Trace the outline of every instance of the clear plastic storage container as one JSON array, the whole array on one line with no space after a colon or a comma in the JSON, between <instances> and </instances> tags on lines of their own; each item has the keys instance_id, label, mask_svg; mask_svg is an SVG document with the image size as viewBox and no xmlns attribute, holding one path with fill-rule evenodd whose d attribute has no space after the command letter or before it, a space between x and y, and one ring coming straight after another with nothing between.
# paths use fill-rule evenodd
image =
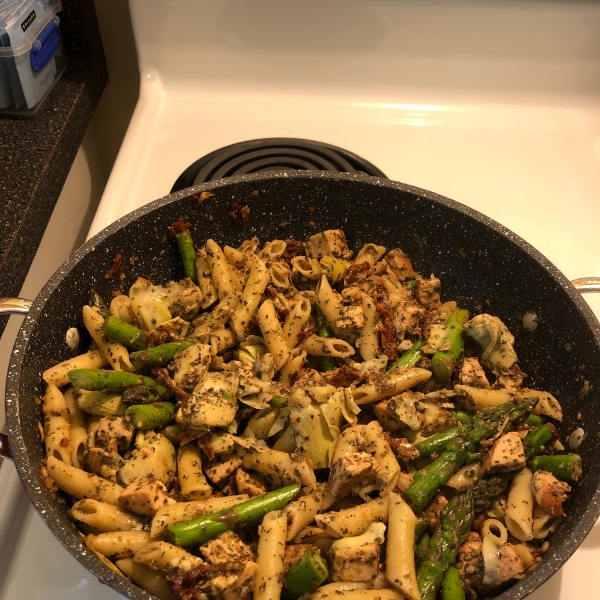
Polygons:
<instances>
[{"instance_id":1,"label":"clear plastic storage container","mask_svg":"<svg viewBox=\"0 0 600 600\"><path fill-rule=\"evenodd\" d=\"M62 7L59 0L0 0L0 115L27 116L34 115L39 109L44 100L65 69L66 63L59 26L58 12Z\"/></svg>"}]
</instances>

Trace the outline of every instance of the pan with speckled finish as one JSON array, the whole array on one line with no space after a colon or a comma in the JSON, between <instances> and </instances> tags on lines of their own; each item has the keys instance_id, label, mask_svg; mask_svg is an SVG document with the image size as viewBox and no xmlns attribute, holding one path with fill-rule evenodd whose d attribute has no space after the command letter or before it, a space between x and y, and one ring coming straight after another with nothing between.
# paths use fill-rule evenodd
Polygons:
<instances>
[{"instance_id":1,"label":"pan with speckled finish","mask_svg":"<svg viewBox=\"0 0 600 600\"><path fill-rule=\"evenodd\" d=\"M547 579L570 557L594 524L600 512L599 494L600 420L595 414L600 392L600 326L588 306L565 277L535 249L496 222L456 202L407 185L364 176L307 172L280 172L236 177L185 190L158 200L118 220L81 247L49 280L25 319L10 362L7 385L6 412L11 446L18 472L38 512L67 549L96 576L126 596L138 600L152 596L110 570L82 545L67 512L67 502L59 495L52 495L41 482L39 468L44 455L38 429L40 410L34 399L42 396L41 374L54 360L61 361L75 355L65 344L65 332L74 325L84 332L80 311L92 286L107 299L119 282L126 291L139 274L161 284L184 276L175 243L167 235L167 226L181 217L193 223L193 235L198 245L209 238L234 246L255 235L263 241L279 238L305 239L319 230L342 227L351 248L358 249L366 242L402 248L422 275L433 273L441 279L443 299L453 299L473 314L484 311L500 317L515 336L520 368L528 375L527 386L549 391L561 401L565 416L560 428L562 437L580 425L587 434L578 451L583 458L584 476L564 507L568 516L551 540L552 545L538 569L499 596L504 600L523 598ZM229 214L233 200L249 200L253 191L259 192L246 225L233 221ZM117 253L123 254L124 281L107 280L104 276ZM534 333L523 330L521 317L527 310L535 310L541 321ZM203 190L215 194L199 206L193 200ZM589 382L589 394L581 395L584 381Z\"/></svg>"}]
</instances>

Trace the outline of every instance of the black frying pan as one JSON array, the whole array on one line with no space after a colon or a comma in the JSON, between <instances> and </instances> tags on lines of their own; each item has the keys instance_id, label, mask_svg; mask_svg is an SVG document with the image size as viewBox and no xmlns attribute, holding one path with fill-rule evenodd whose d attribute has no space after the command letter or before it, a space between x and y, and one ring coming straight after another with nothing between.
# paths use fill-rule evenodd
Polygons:
<instances>
[{"instance_id":1,"label":"black frying pan","mask_svg":"<svg viewBox=\"0 0 600 600\"><path fill-rule=\"evenodd\" d=\"M433 273L442 280L443 299L453 299L473 313L488 312L501 318L515 336L520 367L528 374L527 386L552 392L560 401L565 415L561 428L561 437L582 425L588 435L578 450L583 459L584 477L566 505L567 518L552 538L552 546L537 570L499 596L504 600L524 598L561 567L583 540L600 514L600 424L593 411L600 394L600 325L573 285L543 256L517 236L490 219L462 205L432 193L395 182L362 176L312 172L279 173L235 177L184 190L153 202L115 222L81 247L51 278L33 304L23 324L12 355L7 382L6 411L11 448L20 477L41 517L70 552L99 578L133 600L152 598L149 594L112 572L82 545L67 512L67 504L60 495L54 496L42 485L38 471L44 455L38 429L40 410L33 398L42 396L41 374L53 360L62 361L74 355L65 344L65 332L74 325L84 332L80 311L92 286L107 299L117 283L103 277L117 252L122 254L126 277L122 289L128 289L138 275L163 283L184 276L175 243L166 236L167 226L182 216L193 223L193 235L198 245L208 238L234 246L255 235L263 241L279 238L305 239L319 230L342 227L352 248L357 249L367 242L402 248L422 275ZM233 200L249 201L254 190L259 192L246 225L233 221L229 214ZM541 321L534 333L523 330L520 317L530 309L536 312ZM204 189L215 195L198 207L193 199ZM589 382L590 393L582 395L584 381Z\"/></svg>"}]
</instances>

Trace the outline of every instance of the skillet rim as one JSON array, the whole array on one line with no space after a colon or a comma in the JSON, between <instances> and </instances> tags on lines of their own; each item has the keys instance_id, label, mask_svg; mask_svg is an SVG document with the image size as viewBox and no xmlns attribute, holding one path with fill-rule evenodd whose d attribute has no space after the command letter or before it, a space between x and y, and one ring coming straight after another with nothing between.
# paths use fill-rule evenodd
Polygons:
<instances>
[{"instance_id":1,"label":"skillet rim","mask_svg":"<svg viewBox=\"0 0 600 600\"><path fill-rule=\"evenodd\" d=\"M59 512L57 507L47 502L42 492L37 471L27 460L20 424L19 389L20 370L29 337L48 299L81 259L94 251L96 245L137 219L161 207L205 191L210 191L241 182L258 182L284 178L289 181L319 179L356 181L410 193L443 205L471 218L507 238L546 270L552 278L563 290L585 320L596 344L600 349L600 324L589 306L563 273L547 258L522 238L493 219L461 203L427 190L399 182L358 174L322 172L282 171L236 176L206 183L163 196L127 214L109 225L87 241L67 259L51 277L36 298L20 329L10 360L6 384L6 422L15 464L20 478L36 510L53 533L74 557L104 583L135 600L146 600L155 597L129 581L122 578L106 566L74 536L72 531L65 530L55 514ZM554 556L544 559L536 570L498 596L496 600L519 600L529 595L561 568L583 541L600 515L600 486L595 492L584 512L579 518L570 535L557 550Z\"/></svg>"}]
</instances>

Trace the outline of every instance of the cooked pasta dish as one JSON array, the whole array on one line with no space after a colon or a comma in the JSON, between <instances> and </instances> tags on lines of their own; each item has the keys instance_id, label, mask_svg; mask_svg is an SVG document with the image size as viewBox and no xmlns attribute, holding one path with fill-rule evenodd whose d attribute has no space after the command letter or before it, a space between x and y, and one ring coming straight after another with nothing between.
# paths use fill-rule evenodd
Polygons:
<instances>
[{"instance_id":1,"label":"cooked pasta dish","mask_svg":"<svg viewBox=\"0 0 600 600\"><path fill-rule=\"evenodd\" d=\"M441 280L417 273L401 249L368 244L352 252L341 229L323 231L304 240L246 240L236 249L210 239L196 249L187 223L181 219L169 228L179 247L185 278L180 281L150 281L140 276L129 289L120 289L118 277L110 299L91 291L89 303L82 307L83 322L93 341L84 353L48 368L42 375L47 388L43 399L45 460L41 470L46 486L65 495L84 544L109 567L161 599L204 600L348 599L474 600L495 595L533 570L549 547L547 539L565 516L563 505L582 474L580 457L563 448L554 424L562 419L561 403L547 391L528 388L518 364L513 335L496 315L470 313L451 299L441 301Z\"/></svg>"}]
</instances>

